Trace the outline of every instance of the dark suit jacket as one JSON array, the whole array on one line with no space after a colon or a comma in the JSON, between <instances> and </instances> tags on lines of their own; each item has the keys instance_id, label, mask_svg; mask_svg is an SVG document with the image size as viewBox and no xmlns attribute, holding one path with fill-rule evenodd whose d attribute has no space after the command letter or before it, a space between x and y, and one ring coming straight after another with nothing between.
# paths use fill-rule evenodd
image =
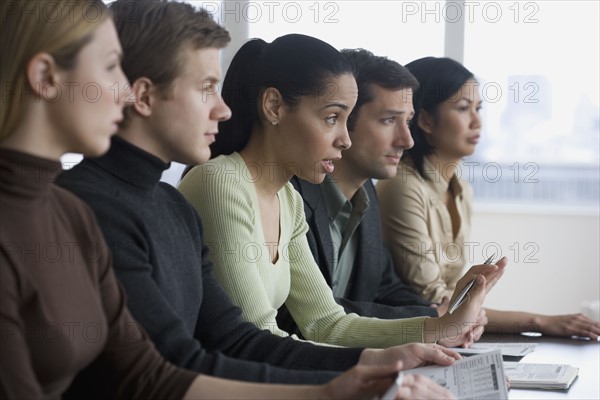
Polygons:
<instances>
[{"instance_id":1,"label":"dark suit jacket","mask_svg":"<svg viewBox=\"0 0 600 400\"><path fill-rule=\"evenodd\" d=\"M353 312L359 315L386 319L405 318L416 316L437 316L437 311L429 306L430 303L421 298L415 291L400 280L395 271L391 255L383 243L378 199L372 182L370 180L364 185L369 197L370 205L357 230L359 244L355 262L345 298L336 298L337 302L345 308L346 312ZM328 284L332 286L332 270L334 254L325 199L320 186L295 177L291 181L304 200L304 209L309 228L307 237L312 253ZM283 306L278 313L278 325L289 332L298 333L292 318Z\"/></svg>"}]
</instances>

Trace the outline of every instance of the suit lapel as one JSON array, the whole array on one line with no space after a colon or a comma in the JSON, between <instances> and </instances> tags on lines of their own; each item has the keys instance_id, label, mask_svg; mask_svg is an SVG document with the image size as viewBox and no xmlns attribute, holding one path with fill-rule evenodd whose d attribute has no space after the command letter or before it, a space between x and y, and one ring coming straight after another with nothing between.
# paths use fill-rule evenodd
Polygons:
<instances>
[{"instance_id":1,"label":"suit lapel","mask_svg":"<svg viewBox=\"0 0 600 400\"><path fill-rule=\"evenodd\" d=\"M319 266L327 281L331 285L333 272L332 268L334 253L332 247L332 240L328 220L327 208L323 198L323 194L320 185L310 183L296 177L293 177L292 182L303 198L305 207L305 214L311 231L315 239L317 248L319 249Z\"/></svg>"}]
</instances>

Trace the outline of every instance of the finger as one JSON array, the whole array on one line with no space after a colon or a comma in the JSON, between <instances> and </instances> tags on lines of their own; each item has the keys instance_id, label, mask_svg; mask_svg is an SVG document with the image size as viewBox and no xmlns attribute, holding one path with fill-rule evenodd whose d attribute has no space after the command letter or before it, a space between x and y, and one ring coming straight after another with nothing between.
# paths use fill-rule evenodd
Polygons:
<instances>
[{"instance_id":1,"label":"finger","mask_svg":"<svg viewBox=\"0 0 600 400\"><path fill-rule=\"evenodd\" d=\"M452 296L452 301L454 301L456 297L470 281L475 279L479 275L483 275L492 283L489 286L488 291L492 288L495 283L499 280L503 272L499 270L498 266L491 264L483 264L481 265L476 265L470 268L464 276L458 281L456 285L455 290Z\"/></svg>"},{"instance_id":2,"label":"finger","mask_svg":"<svg viewBox=\"0 0 600 400\"><path fill-rule=\"evenodd\" d=\"M475 282L472 288L469 292L466 297L466 301L470 303L475 303L479 305L480 308L483 303L487 292L486 289L486 279L483 274L479 274L475 279Z\"/></svg>"},{"instance_id":3,"label":"finger","mask_svg":"<svg viewBox=\"0 0 600 400\"><path fill-rule=\"evenodd\" d=\"M591 331L597 334L600 334L600 322L598 322L592 319L585 315L581 314L576 314L576 318L578 325L582 327L583 329Z\"/></svg>"},{"instance_id":4,"label":"finger","mask_svg":"<svg viewBox=\"0 0 600 400\"><path fill-rule=\"evenodd\" d=\"M474 342L473 332L470 328L465 335L466 338L463 343L462 347L465 348L469 348Z\"/></svg>"},{"instance_id":5,"label":"finger","mask_svg":"<svg viewBox=\"0 0 600 400\"><path fill-rule=\"evenodd\" d=\"M508 259L506 257L502 257L496 264L498 268L496 271L485 273L484 274L487 280L488 288L488 292L492 289L494 285L498 282L503 275L505 271L505 267L506 267L508 263Z\"/></svg>"},{"instance_id":6,"label":"finger","mask_svg":"<svg viewBox=\"0 0 600 400\"><path fill-rule=\"evenodd\" d=\"M450 391L445 388L434 382L433 381L431 386L430 384L428 387L430 394L423 397L423 398L430 399L455 399L455 397Z\"/></svg>"},{"instance_id":7,"label":"finger","mask_svg":"<svg viewBox=\"0 0 600 400\"><path fill-rule=\"evenodd\" d=\"M413 392L414 388L415 380L415 376L411 374L405 374L402 382L398 390L397 394L396 399L415 399L416 397Z\"/></svg>"},{"instance_id":8,"label":"finger","mask_svg":"<svg viewBox=\"0 0 600 400\"><path fill-rule=\"evenodd\" d=\"M472 279L479 274L488 274L496 271L500 268L497 265L493 264L481 264L479 265L475 265L470 268L461 279L467 279L467 281Z\"/></svg>"},{"instance_id":9,"label":"finger","mask_svg":"<svg viewBox=\"0 0 600 400\"><path fill-rule=\"evenodd\" d=\"M477 326L474 330L473 338L474 342L478 341L481 337L484 332L484 327L482 326Z\"/></svg>"},{"instance_id":10,"label":"finger","mask_svg":"<svg viewBox=\"0 0 600 400\"><path fill-rule=\"evenodd\" d=\"M486 314L485 313L483 308L482 311L483 312L480 312L476 320L476 324L480 325L481 326L485 326L488 322L489 321Z\"/></svg>"},{"instance_id":11,"label":"finger","mask_svg":"<svg viewBox=\"0 0 600 400\"><path fill-rule=\"evenodd\" d=\"M404 377L403 383L399 389L398 394L398 398L407 399L454 399L454 396L448 391L427 377L420 375L411 375L409 374Z\"/></svg>"},{"instance_id":12,"label":"finger","mask_svg":"<svg viewBox=\"0 0 600 400\"><path fill-rule=\"evenodd\" d=\"M494 264L501 268L499 269L504 269L507 265L508 264L508 260L506 256L504 256Z\"/></svg>"},{"instance_id":13,"label":"finger","mask_svg":"<svg viewBox=\"0 0 600 400\"><path fill-rule=\"evenodd\" d=\"M438 316L442 316L446 314L449 308L450 302L450 297L448 296L443 296L441 303L439 304L438 311Z\"/></svg>"},{"instance_id":14,"label":"finger","mask_svg":"<svg viewBox=\"0 0 600 400\"><path fill-rule=\"evenodd\" d=\"M587 337L594 340L598 340L598 338L600 335L600 333L596 330L588 328L583 328L574 333L570 335L572 336Z\"/></svg>"},{"instance_id":15,"label":"finger","mask_svg":"<svg viewBox=\"0 0 600 400\"><path fill-rule=\"evenodd\" d=\"M424 350L422 358L423 361L443 365L449 365L453 364L455 360L460 358L460 356L452 350L446 349L438 345L434 344L432 345L428 345Z\"/></svg>"},{"instance_id":16,"label":"finger","mask_svg":"<svg viewBox=\"0 0 600 400\"><path fill-rule=\"evenodd\" d=\"M462 358L462 357L459 353L455 351L450 349L443 346L437 345L432 345L434 346L440 351L444 353L447 356L455 360L458 360Z\"/></svg>"},{"instance_id":17,"label":"finger","mask_svg":"<svg viewBox=\"0 0 600 400\"><path fill-rule=\"evenodd\" d=\"M571 336L573 335L581 337L588 337L592 339L597 339L598 335L600 335L600 323L597 322L582 314L576 314L572 315L562 316L558 318L554 318L554 320L559 322L550 322L556 325L564 324L564 335Z\"/></svg>"}]
</instances>

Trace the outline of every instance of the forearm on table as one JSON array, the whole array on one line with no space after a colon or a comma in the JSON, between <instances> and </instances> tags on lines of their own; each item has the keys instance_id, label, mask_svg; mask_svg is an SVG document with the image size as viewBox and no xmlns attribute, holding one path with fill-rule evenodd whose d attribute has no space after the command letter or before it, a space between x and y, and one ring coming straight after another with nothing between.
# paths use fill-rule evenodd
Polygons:
<instances>
[{"instance_id":1,"label":"forearm on table","mask_svg":"<svg viewBox=\"0 0 600 400\"><path fill-rule=\"evenodd\" d=\"M504 333L504 334L528 331L539 331L542 316L538 314L515 311L504 311L485 308L485 309L488 320L488 324L484 327L486 332L495 333Z\"/></svg>"}]
</instances>

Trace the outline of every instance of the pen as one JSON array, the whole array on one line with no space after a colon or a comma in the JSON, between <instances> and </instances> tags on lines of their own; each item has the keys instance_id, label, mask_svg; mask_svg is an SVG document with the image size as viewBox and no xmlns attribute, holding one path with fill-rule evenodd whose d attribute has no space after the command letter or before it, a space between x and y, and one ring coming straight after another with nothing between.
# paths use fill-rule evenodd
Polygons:
<instances>
[{"instance_id":1,"label":"pen","mask_svg":"<svg viewBox=\"0 0 600 400\"><path fill-rule=\"evenodd\" d=\"M381 398L380 400L394 400L398 391L398 390L402 384L403 380L403 373L404 372L400 371L394 383L386 392Z\"/></svg>"},{"instance_id":2,"label":"pen","mask_svg":"<svg viewBox=\"0 0 600 400\"><path fill-rule=\"evenodd\" d=\"M452 314L465 300L467 294L472 287L475 282L474 278L466 285L457 297L455 301L450 307L448 311L449 314ZM494 254L488 258L484 263L484 264L488 264L492 261L495 256L495 254Z\"/></svg>"}]
</instances>

